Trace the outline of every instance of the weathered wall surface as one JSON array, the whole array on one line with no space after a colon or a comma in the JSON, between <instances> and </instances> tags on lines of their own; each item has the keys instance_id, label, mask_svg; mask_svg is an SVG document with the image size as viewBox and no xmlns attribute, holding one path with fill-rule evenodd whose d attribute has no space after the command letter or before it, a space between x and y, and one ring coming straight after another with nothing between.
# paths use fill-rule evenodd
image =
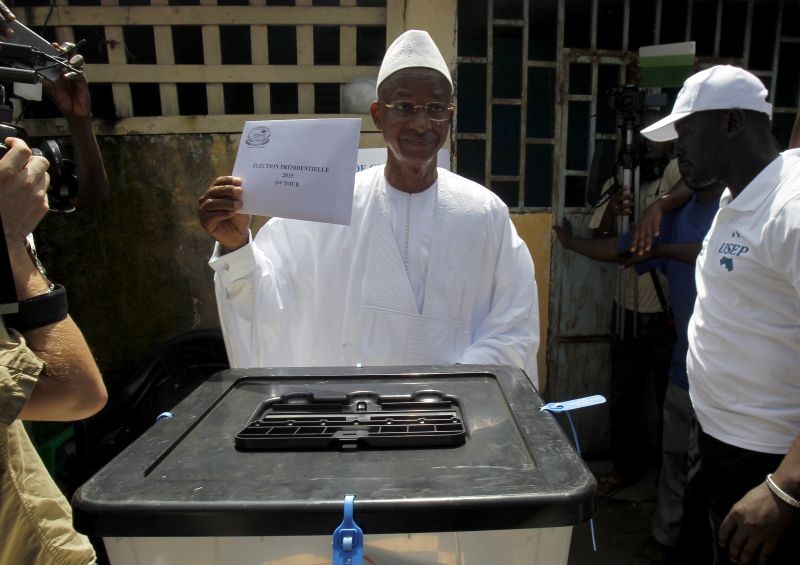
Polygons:
<instances>
[{"instance_id":1,"label":"weathered wall surface","mask_svg":"<svg viewBox=\"0 0 800 565\"><path fill-rule=\"evenodd\" d=\"M36 235L41 257L54 281L61 282L67 287L71 313L82 329L107 379L112 382L131 373L146 354L168 339L189 329L218 327L210 268L206 265L212 249L212 242L199 225L196 214L196 199L215 176L230 172L239 135L183 135L178 136L137 136L100 138L100 144L111 185L111 198L103 204L64 215L47 215Z\"/></svg>"}]
</instances>

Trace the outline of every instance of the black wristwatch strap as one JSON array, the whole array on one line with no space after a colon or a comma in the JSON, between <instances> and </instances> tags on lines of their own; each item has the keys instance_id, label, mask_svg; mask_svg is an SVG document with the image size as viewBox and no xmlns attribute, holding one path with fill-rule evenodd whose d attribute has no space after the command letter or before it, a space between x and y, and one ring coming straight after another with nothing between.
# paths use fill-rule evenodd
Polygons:
<instances>
[{"instance_id":1,"label":"black wristwatch strap","mask_svg":"<svg viewBox=\"0 0 800 565\"><path fill-rule=\"evenodd\" d=\"M18 331L22 332L58 322L66 318L68 314L68 305L66 291L62 285L55 285L53 289L47 293L23 300L18 303L19 309L17 313L4 316L5 325Z\"/></svg>"}]
</instances>

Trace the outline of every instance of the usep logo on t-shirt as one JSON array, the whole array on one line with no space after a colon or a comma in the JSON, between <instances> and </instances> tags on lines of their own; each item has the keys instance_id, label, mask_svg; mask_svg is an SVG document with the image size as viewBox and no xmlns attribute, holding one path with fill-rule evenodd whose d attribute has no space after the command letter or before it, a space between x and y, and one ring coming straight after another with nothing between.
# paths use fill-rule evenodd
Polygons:
<instances>
[{"instance_id":1,"label":"usep logo on t-shirt","mask_svg":"<svg viewBox=\"0 0 800 565\"><path fill-rule=\"evenodd\" d=\"M734 258L747 254L750 251L748 246L736 243L722 243L717 251L722 256L719 261L720 265L730 272L734 270ZM733 232L733 237L741 237L737 232Z\"/></svg>"}]
</instances>

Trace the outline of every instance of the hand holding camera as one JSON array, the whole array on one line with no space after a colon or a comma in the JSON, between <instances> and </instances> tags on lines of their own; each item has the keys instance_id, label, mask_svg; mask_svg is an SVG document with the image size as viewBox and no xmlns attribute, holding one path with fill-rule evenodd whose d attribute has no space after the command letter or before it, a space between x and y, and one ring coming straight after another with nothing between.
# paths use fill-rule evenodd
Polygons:
<instances>
[{"instance_id":1,"label":"hand holding camera","mask_svg":"<svg viewBox=\"0 0 800 565\"><path fill-rule=\"evenodd\" d=\"M44 157L33 155L31 150L23 140L11 137L4 139L8 150L0 161L0 216L2 217L6 240L9 245L20 243L24 245L27 237L36 227L48 211L47 189L50 180L47 171L50 164Z\"/></svg>"},{"instance_id":2,"label":"hand holding camera","mask_svg":"<svg viewBox=\"0 0 800 565\"><path fill-rule=\"evenodd\" d=\"M86 153L90 156L84 159L84 176L101 179L95 183L86 181L87 195L91 193L104 193L107 182L102 164L97 147L91 124L91 103L88 86L81 70L84 63L83 57L77 54L75 44L52 44L19 22L11 11L0 0L0 78L14 82L36 83L41 82L52 100L68 121L71 135L77 147L76 153ZM75 163L64 156L60 145L55 140L45 140L33 152L45 156L51 164L50 204L54 210L67 212L74 209L79 182L75 169ZM6 103L4 90L0 89L0 138L13 137L27 141L25 130L14 123L11 106ZM0 144L0 156L5 154L6 148Z\"/></svg>"}]
</instances>

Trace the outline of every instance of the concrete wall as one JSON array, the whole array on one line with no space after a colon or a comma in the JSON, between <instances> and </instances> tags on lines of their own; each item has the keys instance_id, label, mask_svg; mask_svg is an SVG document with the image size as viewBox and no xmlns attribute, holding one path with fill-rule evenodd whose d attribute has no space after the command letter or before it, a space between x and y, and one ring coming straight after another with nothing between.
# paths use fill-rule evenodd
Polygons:
<instances>
[{"instance_id":1,"label":"concrete wall","mask_svg":"<svg viewBox=\"0 0 800 565\"><path fill-rule=\"evenodd\" d=\"M101 205L64 215L47 215L36 235L41 257L52 279L67 286L71 312L83 330L108 381L123 379L132 372L147 353L168 339L189 329L214 327L218 325L210 268L206 265L213 243L198 224L196 213L196 198L215 177L230 172L239 135L183 135L179 136L137 136L100 138L101 148L111 184L111 198Z\"/></svg>"}]
</instances>

